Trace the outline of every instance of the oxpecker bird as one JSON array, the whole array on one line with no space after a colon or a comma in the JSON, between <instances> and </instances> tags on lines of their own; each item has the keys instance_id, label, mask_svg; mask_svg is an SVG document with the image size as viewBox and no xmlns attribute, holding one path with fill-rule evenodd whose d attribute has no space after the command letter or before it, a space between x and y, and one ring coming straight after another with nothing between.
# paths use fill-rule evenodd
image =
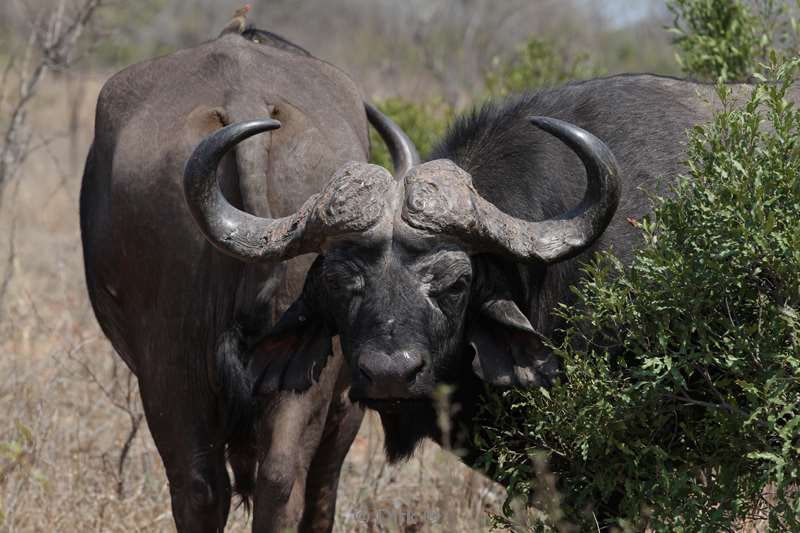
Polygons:
<instances>
[{"instance_id":1,"label":"oxpecker bird","mask_svg":"<svg viewBox=\"0 0 800 533\"><path fill-rule=\"evenodd\" d=\"M251 8L251 4L245 4L243 7L236 10L231 20L227 23L222 31L221 30L220 36L231 33L243 33L247 27L247 14Z\"/></svg>"}]
</instances>

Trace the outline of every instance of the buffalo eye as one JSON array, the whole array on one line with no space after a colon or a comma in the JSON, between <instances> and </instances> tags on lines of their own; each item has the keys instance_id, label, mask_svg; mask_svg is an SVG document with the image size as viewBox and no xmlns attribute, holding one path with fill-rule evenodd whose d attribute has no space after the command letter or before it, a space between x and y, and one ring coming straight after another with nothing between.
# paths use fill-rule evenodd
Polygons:
<instances>
[{"instance_id":1,"label":"buffalo eye","mask_svg":"<svg viewBox=\"0 0 800 533\"><path fill-rule=\"evenodd\" d=\"M460 276L453 282L443 289L442 293L457 294L463 293L470 285L469 281L469 277L466 273Z\"/></svg>"},{"instance_id":2,"label":"buffalo eye","mask_svg":"<svg viewBox=\"0 0 800 533\"><path fill-rule=\"evenodd\" d=\"M352 276L336 276L328 280L328 285L332 291L338 294L348 294L353 295L362 294L364 286L363 279L360 275L354 275Z\"/></svg>"},{"instance_id":3,"label":"buffalo eye","mask_svg":"<svg viewBox=\"0 0 800 533\"><path fill-rule=\"evenodd\" d=\"M469 274L463 274L450 283L436 288L432 288L430 295L438 304L440 308L448 307L456 304L461 297L470 285Z\"/></svg>"},{"instance_id":4,"label":"buffalo eye","mask_svg":"<svg viewBox=\"0 0 800 533\"><path fill-rule=\"evenodd\" d=\"M364 287L364 280L360 271L354 264L346 263L333 263L326 269L324 279L329 291L338 295L353 295L362 294Z\"/></svg>"}]
</instances>

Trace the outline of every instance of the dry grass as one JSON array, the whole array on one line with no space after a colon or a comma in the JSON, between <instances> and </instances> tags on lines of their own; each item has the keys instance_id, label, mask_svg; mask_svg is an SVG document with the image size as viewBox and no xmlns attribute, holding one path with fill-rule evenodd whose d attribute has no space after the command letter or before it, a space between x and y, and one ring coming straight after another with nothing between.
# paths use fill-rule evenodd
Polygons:
<instances>
[{"instance_id":1,"label":"dry grass","mask_svg":"<svg viewBox=\"0 0 800 533\"><path fill-rule=\"evenodd\" d=\"M134 382L101 333L90 308L84 286L78 224L77 204L82 160L92 133L93 103L102 81L96 77L85 77L82 101L68 101L65 80L50 81L38 102L34 120L37 130L57 133L66 129L71 110L77 109L80 129L74 138L58 138L28 161L17 186L8 190L0 214L0 276L5 274L10 249L14 251L13 276L5 302L0 307L0 532L69 531L173 531L168 490L161 462L145 425L131 435L142 410ZM383 457L380 425L374 415L368 415L346 461L341 484L336 531L390 531L473 532L487 529L487 510L497 511L503 498L503 490L460 464L457 459L432 444L426 444L412 461L398 466L387 465ZM248 519L239 509L229 518L229 531L249 531ZM130 448L121 469L119 463L121 450L130 437ZM12 249L9 241L12 225L15 229Z\"/></svg>"}]
</instances>

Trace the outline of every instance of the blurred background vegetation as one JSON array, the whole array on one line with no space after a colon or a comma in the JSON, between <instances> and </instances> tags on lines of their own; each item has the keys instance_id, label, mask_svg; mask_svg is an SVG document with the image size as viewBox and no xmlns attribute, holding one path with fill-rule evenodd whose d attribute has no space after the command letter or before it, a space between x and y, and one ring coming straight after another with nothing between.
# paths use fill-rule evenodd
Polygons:
<instances>
[{"instance_id":1,"label":"blurred background vegetation","mask_svg":"<svg viewBox=\"0 0 800 533\"><path fill-rule=\"evenodd\" d=\"M310 50L314 54L347 70L363 87L367 94L379 99L397 96L412 99L441 96L451 104L463 104L484 87L485 73L500 61L512 56L533 37L556 52L558 60L575 66L601 65L604 72L647 71L676 75L680 71L663 28L671 19L663 3L655 0L542 0L538 1L442 0L254 0L249 20L259 27L274 31ZM111 3L99 13L99 31L106 37L84 61L85 68L114 69L213 38L242 0L142 0ZM11 0L0 3L0 50L10 51L27 40L30 20L42 10L56 9L57 0Z\"/></svg>"},{"instance_id":2,"label":"blurred background vegetation","mask_svg":"<svg viewBox=\"0 0 800 533\"><path fill-rule=\"evenodd\" d=\"M478 0L255 0L248 20L255 26L274 31L345 70L357 81L366 95L403 125L425 154L452 114L489 97L604 74L644 71L677 76L681 71L665 27L671 24L672 15L662 0L505 0L501 2ZM82 39L86 53L71 69L73 77L88 72L109 74L127 65L211 39L243 0L104 0L91 28ZM0 3L0 62L21 53L29 40L31 25L71 1L53 0L12 0ZM390 161L378 137L373 134L374 161L384 163ZM77 154L71 158L76 165L80 158Z\"/></svg>"}]
</instances>

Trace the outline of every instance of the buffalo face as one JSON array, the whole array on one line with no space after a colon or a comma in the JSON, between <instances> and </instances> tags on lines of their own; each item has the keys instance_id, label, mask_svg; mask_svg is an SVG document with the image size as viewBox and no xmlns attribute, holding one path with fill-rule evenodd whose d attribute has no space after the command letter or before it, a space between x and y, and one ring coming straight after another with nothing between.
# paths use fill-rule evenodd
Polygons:
<instances>
[{"instance_id":1,"label":"buffalo face","mask_svg":"<svg viewBox=\"0 0 800 533\"><path fill-rule=\"evenodd\" d=\"M472 278L472 265L468 254L456 247L448 246L422 251L396 238L375 248L368 249L351 244L337 246L324 256L322 267L329 308L341 340L343 350L352 370L352 396L359 400L379 400L428 398L437 384L452 377L458 363L457 355L461 346Z\"/></svg>"},{"instance_id":2,"label":"buffalo face","mask_svg":"<svg viewBox=\"0 0 800 533\"><path fill-rule=\"evenodd\" d=\"M329 317L340 337L343 350L352 370L352 398L380 407L388 400L430 398L438 384L455 382L466 371L472 371L485 381L498 386L521 386L548 385L558 369L558 361L544 348L541 338L512 297L514 273L505 271L488 257L471 257L467 250L454 245L441 245L422 250L420 241L396 236L393 241L369 250L350 243L335 247L320 260L320 275Z\"/></svg>"}]
</instances>

